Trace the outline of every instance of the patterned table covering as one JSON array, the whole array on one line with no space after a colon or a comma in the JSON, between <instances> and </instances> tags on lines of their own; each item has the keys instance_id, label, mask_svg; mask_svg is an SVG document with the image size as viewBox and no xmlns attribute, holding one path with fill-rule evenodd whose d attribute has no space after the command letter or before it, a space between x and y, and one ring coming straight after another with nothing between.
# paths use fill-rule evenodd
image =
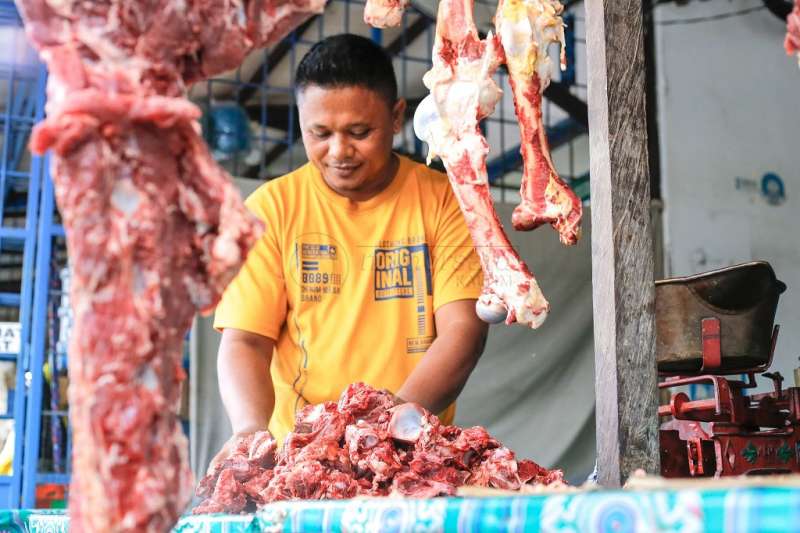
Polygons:
<instances>
[{"instance_id":1,"label":"patterned table covering","mask_svg":"<svg viewBox=\"0 0 800 533\"><path fill-rule=\"evenodd\" d=\"M556 494L476 498L404 499L359 499L342 501L284 502L274 504L254 515L220 515L186 516L174 527L173 533L254 533L258 532L349 533L508 532L590 532L629 533L674 532L720 532L733 533L800 532L800 488L778 487L747 488L706 490L599 491ZM0 510L0 532L47 533L67 533L68 519L63 511L22 511Z\"/></svg>"}]
</instances>

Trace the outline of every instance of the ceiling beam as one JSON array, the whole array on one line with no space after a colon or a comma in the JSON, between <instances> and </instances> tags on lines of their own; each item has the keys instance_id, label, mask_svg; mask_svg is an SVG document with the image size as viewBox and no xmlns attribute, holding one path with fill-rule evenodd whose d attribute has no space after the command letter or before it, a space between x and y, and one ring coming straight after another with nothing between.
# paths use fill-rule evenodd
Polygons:
<instances>
[{"instance_id":1,"label":"ceiling beam","mask_svg":"<svg viewBox=\"0 0 800 533\"><path fill-rule=\"evenodd\" d=\"M271 71L279 64L290 51L293 45L291 34L274 46L260 66L254 72L244 86L237 93L236 100L240 105L249 101L256 93ZM302 37L307 29L317 20L320 15L314 15L301 25L294 31L294 35L298 35Z\"/></svg>"},{"instance_id":2,"label":"ceiling beam","mask_svg":"<svg viewBox=\"0 0 800 533\"><path fill-rule=\"evenodd\" d=\"M544 97L563 110L574 120L585 128L588 128L588 108L586 103L578 97L571 93L567 85L557 82L551 82L543 93Z\"/></svg>"},{"instance_id":3,"label":"ceiling beam","mask_svg":"<svg viewBox=\"0 0 800 533\"><path fill-rule=\"evenodd\" d=\"M587 133L586 128L573 119L567 118L555 124L546 127L546 134L550 150L554 151L561 146ZM487 162L487 172L489 180L492 184L506 173L512 170L515 170L522 166L524 161L522 157L519 143L513 147L506 150L502 154Z\"/></svg>"},{"instance_id":4,"label":"ceiling beam","mask_svg":"<svg viewBox=\"0 0 800 533\"><path fill-rule=\"evenodd\" d=\"M420 15L417 19L403 30L400 35L385 47L386 52L391 56L398 55L406 47L412 43L430 27L434 21L425 15Z\"/></svg>"}]
</instances>

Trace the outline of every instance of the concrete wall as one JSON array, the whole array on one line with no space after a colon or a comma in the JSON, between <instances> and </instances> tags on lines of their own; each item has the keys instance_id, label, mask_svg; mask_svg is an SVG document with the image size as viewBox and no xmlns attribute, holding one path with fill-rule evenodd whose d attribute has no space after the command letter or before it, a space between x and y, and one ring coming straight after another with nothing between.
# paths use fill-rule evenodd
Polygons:
<instances>
[{"instance_id":1,"label":"concrete wall","mask_svg":"<svg viewBox=\"0 0 800 533\"><path fill-rule=\"evenodd\" d=\"M779 277L789 286L780 303L777 320L782 326L773 367L790 380L800 354L800 145L797 138L800 131L800 71L795 58L786 57L782 45L786 25L764 9L725 19L686 24L663 23L732 12L760 6L752 0L694 2L684 7L667 5L656 7L659 117L663 188L665 203L666 274L686 275L759 258L770 262Z\"/></svg>"}]
</instances>

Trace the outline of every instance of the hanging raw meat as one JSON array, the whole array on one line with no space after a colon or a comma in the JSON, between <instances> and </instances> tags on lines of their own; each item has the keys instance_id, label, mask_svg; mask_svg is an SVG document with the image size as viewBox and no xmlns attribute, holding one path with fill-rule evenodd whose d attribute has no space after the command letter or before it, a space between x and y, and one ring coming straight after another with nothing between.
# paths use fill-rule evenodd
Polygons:
<instances>
[{"instance_id":1,"label":"hanging raw meat","mask_svg":"<svg viewBox=\"0 0 800 533\"><path fill-rule=\"evenodd\" d=\"M547 51L551 43L561 42L561 66L565 66L563 23L560 15L563 6L556 0L499 0L495 20L498 36L502 44L520 128L521 146L524 168L520 191L521 201L512 214L512 224L516 230L531 230L543 224L551 224L559 233L561 242L568 245L575 244L579 239L582 204L575 194L558 176L551 159L542 116L542 93L549 83L551 64Z\"/></svg>"},{"instance_id":2,"label":"hanging raw meat","mask_svg":"<svg viewBox=\"0 0 800 533\"><path fill-rule=\"evenodd\" d=\"M787 16L787 32L784 43L787 54L797 54L799 64L800 62L800 0L795 0L793 11Z\"/></svg>"},{"instance_id":3,"label":"hanging raw meat","mask_svg":"<svg viewBox=\"0 0 800 533\"><path fill-rule=\"evenodd\" d=\"M401 21L403 13L408 4L408 0L367 0L364 12L364 22L376 28L384 28L398 26Z\"/></svg>"},{"instance_id":4,"label":"hanging raw meat","mask_svg":"<svg viewBox=\"0 0 800 533\"><path fill-rule=\"evenodd\" d=\"M491 323L505 319L508 324L516 322L536 328L546 319L549 307L535 279L510 243L495 212L487 177L486 160L490 148L479 128L479 122L491 113L501 93L491 76L502 61L502 49L498 38L490 33L485 40L479 38L473 19L473 0L440 0L432 59L433 67L424 77L424 83L432 93L421 102L415 114L414 126L417 136L429 145L429 160L436 154L442 159L470 232L484 272L484 287L477 305L478 316Z\"/></svg>"},{"instance_id":5,"label":"hanging raw meat","mask_svg":"<svg viewBox=\"0 0 800 533\"><path fill-rule=\"evenodd\" d=\"M57 202L64 224L73 272L70 298L75 318L69 353L70 413L74 443L70 500L71 530L85 532L167 532L187 505L193 486L186 459L186 442L176 415L183 372L181 364L183 338L196 311L212 309L229 280L236 274L261 226L247 211L229 177L215 164L199 134L199 109L184 98L190 83L237 66L251 49L273 43L325 4L320 0L225 1L149 0L18 0L29 38L49 67L47 119L35 128L30 145L35 153L53 149L52 170Z\"/></svg>"}]
</instances>

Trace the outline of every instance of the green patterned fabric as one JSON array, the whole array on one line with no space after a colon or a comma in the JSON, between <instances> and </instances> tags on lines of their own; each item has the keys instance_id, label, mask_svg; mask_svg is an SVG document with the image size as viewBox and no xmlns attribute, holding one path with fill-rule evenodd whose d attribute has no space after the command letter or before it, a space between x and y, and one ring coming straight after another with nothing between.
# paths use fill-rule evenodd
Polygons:
<instances>
[{"instance_id":1,"label":"green patterned fabric","mask_svg":"<svg viewBox=\"0 0 800 533\"><path fill-rule=\"evenodd\" d=\"M28 512L29 515L25 521L25 532L36 533L68 533L68 521L65 510L34 510Z\"/></svg>"},{"instance_id":2,"label":"green patterned fabric","mask_svg":"<svg viewBox=\"0 0 800 533\"><path fill-rule=\"evenodd\" d=\"M24 533L26 531L25 524L28 513L26 511L0 510L0 532Z\"/></svg>"},{"instance_id":3,"label":"green patterned fabric","mask_svg":"<svg viewBox=\"0 0 800 533\"><path fill-rule=\"evenodd\" d=\"M800 532L800 488L767 487L725 490L596 491L555 495L478 498L444 498L423 500L382 498L335 501L297 501L272 504L255 515L208 515L184 517L172 531L178 533L293 533L406 533L473 532L489 533L542 532L654 533L658 532L749 533ZM59 533L68 531L68 520L64 511L0 511L0 532Z\"/></svg>"}]
</instances>

